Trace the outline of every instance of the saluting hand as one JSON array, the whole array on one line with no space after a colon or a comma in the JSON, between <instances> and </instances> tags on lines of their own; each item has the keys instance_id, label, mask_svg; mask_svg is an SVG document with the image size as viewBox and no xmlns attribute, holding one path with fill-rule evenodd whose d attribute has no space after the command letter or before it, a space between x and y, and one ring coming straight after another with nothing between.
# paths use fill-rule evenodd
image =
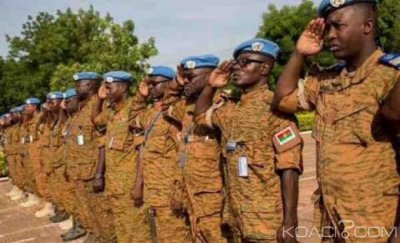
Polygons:
<instances>
[{"instance_id":1,"label":"saluting hand","mask_svg":"<svg viewBox=\"0 0 400 243\"><path fill-rule=\"evenodd\" d=\"M149 95L149 80L147 76L146 76L139 85L139 86L138 90L141 95L145 97L148 97Z\"/></svg>"},{"instance_id":2,"label":"saluting hand","mask_svg":"<svg viewBox=\"0 0 400 243\"><path fill-rule=\"evenodd\" d=\"M297 52L306 56L312 56L317 54L321 52L323 48L324 40L323 42L325 27L325 22L323 18L319 18L312 20L308 25L306 29L302 34L299 39L297 43L297 47L296 48Z\"/></svg>"},{"instance_id":3,"label":"saluting hand","mask_svg":"<svg viewBox=\"0 0 400 243\"><path fill-rule=\"evenodd\" d=\"M209 78L208 83L211 87L218 88L224 87L228 82L232 71L233 61L224 61L221 65L212 72Z\"/></svg>"},{"instance_id":4,"label":"saluting hand","mask_svg":"<svg viewBox=\"0 0 400 243\"><path fill-rule=\"evenodd\" d=\"M107 97L107 92L104 82L100 87L98 91L98 98L102 100L106 99Z\"/></svg>"},{"instance_id":5,"label":"saluting hand","mask_svg":"<svg viewBox=\"0 0 400 243\"><path fill-rule=\"evenodd\" d=\"M185 84L189 83L185 76L184 72L184 68L183 65L178 65L177 68L176 80L177 82L180 86L184 86Z\"/></svg>"}]
</instances>

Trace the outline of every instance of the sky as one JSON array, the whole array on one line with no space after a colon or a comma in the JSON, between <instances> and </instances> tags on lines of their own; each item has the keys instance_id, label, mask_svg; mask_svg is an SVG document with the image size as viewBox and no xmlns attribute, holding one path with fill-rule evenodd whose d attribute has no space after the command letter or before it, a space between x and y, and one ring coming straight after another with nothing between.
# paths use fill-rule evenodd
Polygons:
<instances>
[{"instance_id":1,"label":"sky","mask_svg":"<svg viewBox=\"0 0 400 243\"><path fill-rule=\"evenodd\" d=\"M36 16L39 11L54 13L59 9L64 10L69 7L74 10L82 8L87 10L91 5L104 16L109 12L116 22L121 23L126 20L132 19L135 24L135 33L141 42L145 42L149 37L155 37L159 54L150 60L151 65L175 65L183 58L190 55L214 54L224 59L230 57L232 51L239 43L255 36L262 21L262 14L266 11L269 4L274 4L279 7L289 4L298 5L302 0L203 0L199 1L187 0L0 0L0 56L6 56L8 52L8 45L5 38L6 34L13 36L20 34L22 24L26 22L28 15Z\"/></svg>"}]
</instances>

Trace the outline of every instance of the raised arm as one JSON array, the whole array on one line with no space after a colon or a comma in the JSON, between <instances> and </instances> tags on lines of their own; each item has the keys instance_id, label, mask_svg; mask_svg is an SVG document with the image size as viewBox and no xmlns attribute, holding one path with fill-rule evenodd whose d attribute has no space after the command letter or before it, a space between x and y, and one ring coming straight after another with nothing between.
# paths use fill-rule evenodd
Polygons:
<instances>
[{"instance_id":1,"label":"raised arm","mask_svg":"<svg viewBox=\"0 0 400 243\"><path fill-rule=\"evenodd\" d=\"M302 34L297 42L296 49L289 61L285 67L280 77L275 90L273 102L273 107L276 108L284 97L288 95L294 91L297 87L298 82L301 77L301 74L307 57L315 55L321 52L323 48L323 39L325 27L324 19L320 18L311 21L308 25L306 29Z\"/></svg>"}]
</instances>

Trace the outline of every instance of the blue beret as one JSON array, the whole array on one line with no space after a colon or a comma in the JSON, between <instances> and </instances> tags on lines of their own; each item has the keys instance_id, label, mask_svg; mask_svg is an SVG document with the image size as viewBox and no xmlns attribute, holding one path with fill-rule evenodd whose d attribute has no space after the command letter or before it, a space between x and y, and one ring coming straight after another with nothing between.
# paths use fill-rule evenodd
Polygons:
<instances>
[{"instance_id":1,"label":"blue beret","mask_svg":"<svg viewBox=\"0 0 400 243\"><path fill-rule=\"evenodd\" d=\"M112 71L103 75L104 79L107 83L119 82L123 82L128 83L132 82L132 76L130 73L123 71Z\"/></svg>"},{"instance_id":2,"label":"blue beret","mask_svg":"<svg viewBox=\"0 0 400 243\"><path fill-rule=\"evenodd\" d=\"M76 81L83 80L100 80L101 76L98 73L94 72L80 72L73 75L73 79Z\"/></svg>"},{"instance_id":3,"label":"blue beret","mask_svg":"<svg viewBox=\"0 0 400 243\"><path fill-rule=\"evenodd\" d=\"M256 38L245 41L245 42L241 43L238 47L236 47L234 51L233 56L236 60L240 53L245 52L251 52L269 56L276 60L280 51L280 50L279 46L275 43L266 39Z\"/></svg>"},{"instance_id":4,"label":"blue beret","mask_svg":"<svg viewBox=\"0 0 400 243\"><path fill-rule=\"evenodd\" d=\"M323 0L320 5L318 9L318 12L319 16L324 17L325 17L331 12L337 9L348 6L353 4L360 3L373 3L378 4L378 0Z\"/></svg>"},{"instance_id":5,"label":"blue beret","mask_svg":"<svg viewBox=\"0 0 400 243\"><path fill-rule=\"evenodd\" d=\"M180 63L185 69L205 68L214 68L218 66L219 62L219 58L213 55L202 55L200 56L190 56L183 59Z\"/></svg>"},{"instance_id":6,"label":"blue beret","mask_svg":"<svg viewBox=\"0 0 400 243\"><path fill-rule=\"evenodd\" d=\"M74 88L70 89L69 89L64 92L63 97L64 99L68 99L72 97L78 96L77 91L76 93L76 89L72 89Z\"/></svg>"},{"instance_id":7,"label":"blue beret","mask_svg":"<svg viewBox=\"0 0 400 243\"><path fill-rule=\"evenodd\" d=\"M38 98L32 97L30 98L28 98L25 102L25 104L31 104L40 105L41 103L41 102Z\"/></svg>"},{"instance_id":8,"label":"blue beret","mask_svg":"<svg viewBox=\"0 0 400 243\"><path fill-rule=\"evenodd\" d=\"M24 111L25 107L24 105L16 107L15 107L9 110L11 111L8 112L13 113L19 113Z\"/></svg>"},{"instance_id":9,"label":"blue beret","mask_svg":"<svg viewBox=\"0 0 400 243\"><path fill-rule=\"evenodd\" d=\"M165 66L154 66L149 69L148 74L151 76L161 76L171 80L175 78L176 74L176 73L172 68Z\"/></svg>"},{"instance_id":10,"label":"blue beret","mask_svg":"<svg viewBox=\"0 0 400 243\"><path fill-rule=\"evenodd\" d=\"M47 99L63 99L63 93L58 91L54 91L56 92L52 92L47 95Z\"/></svg>"}]
</instances>

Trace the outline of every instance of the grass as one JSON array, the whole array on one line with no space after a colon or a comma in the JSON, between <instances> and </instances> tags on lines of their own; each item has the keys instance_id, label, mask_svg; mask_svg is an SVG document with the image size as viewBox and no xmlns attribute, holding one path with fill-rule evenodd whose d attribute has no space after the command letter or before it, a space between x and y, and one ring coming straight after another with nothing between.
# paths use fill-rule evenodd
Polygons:
<instances>
[{"instance_id":1,"label":"grass","mask_svg":"<svg viewBox=\"0 0 400 243\"><path fill-rule=\"evenodd\" d=\"M308 131L312 130L314 122L315 114L311 112L302 112L302 113L295 114L297 118L299 123L299 127L300 131Z\"/></svg>"},{"instance_id":2,"label":"grass","mask_svg":"<svg viewBox=\"0 0 400 243\"><path fill-rule=\"evenodd\" d=\"M7 166L5 159L4 154L1 150L0 153L0 177L8 176L7 175L8 171Z\"/></svg>"}]
</instances>

